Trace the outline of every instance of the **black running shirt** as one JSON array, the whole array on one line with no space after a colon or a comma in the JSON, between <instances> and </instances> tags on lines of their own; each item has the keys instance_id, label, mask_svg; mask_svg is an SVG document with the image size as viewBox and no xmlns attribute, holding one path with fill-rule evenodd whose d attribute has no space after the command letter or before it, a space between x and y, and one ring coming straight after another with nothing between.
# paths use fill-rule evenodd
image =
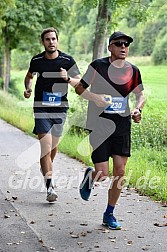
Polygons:
<instances>
[{"instance_id":1,"label":"black running shirt","mask_svg":"<svg viewBox=\"0 0 167 252\"><path fill-rule=\"evenodd\" d=\"M60 112L66 112L68 108L68 101L67 96L68 88L68 84L64 79L60 77L60 69L61 67L67 70L69 75L73 77L79 74L79 70L74 59L70 56L60 51L57 52L59 52L59 56L57 58L53 59L47 59L45 56L45 52L43 52L37 55L32 58L30 64L29 71L32 75L37 74L37 78L35 87L34 106L35 107L40 107L41 109L48 110L52 109L52 110ZM43 105L44 93L45 91L45 94L56 93L61 94L61 105L59 106L49 106Z\"/></svg>"},{"instance_id":2,"label":"black running shirt","mask_svg":"<svg viewBox=\"0 0 167 252\"><path fill-rule=\"evenodd\" d=\"M112 65L109 61L109 57L105 57L94 61L90 64L85 74L81 80L82 85L86 90L91 84L90 91L97 94L102 94L111 95L113 104L112 105L111 111L101 108L97 107L95 103L90 101L88 106L87 125L87 129L92 130L97 127L97 117L102 117L111 120L115 123L116 127L115 131L112 136L118 136L129 134L130 132L131 119L129 105L129 95L131 92L138 93L142 91L143 89L142 81L140 72L138 68L130 63L125 61L125 65L121 68L117 68ZM116 109L113 112L112 109ZM105 127L105 123L103 126Z\"/></svg>"}]
</instances>

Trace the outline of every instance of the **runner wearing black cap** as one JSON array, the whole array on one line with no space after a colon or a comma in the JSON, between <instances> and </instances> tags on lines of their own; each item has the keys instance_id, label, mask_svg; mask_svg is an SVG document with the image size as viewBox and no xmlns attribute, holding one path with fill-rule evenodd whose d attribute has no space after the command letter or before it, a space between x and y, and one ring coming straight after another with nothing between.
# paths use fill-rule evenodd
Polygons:
<instances>
[{"instance_id":1,"label":"runner wearing black cap","mask_svg":"<svg viewBox=\"0 0 167 252\"><path fill-rule=\"evenodd\" d=\"M84 98L89 100L87 119L87 127L90 131L90 144L93 146L92 159L95 169L91 167L87 168L85 172L84 178L80 186L80 194L83 200L88 200L94 183L95 181L104 180L109 174L109 158L112 157L113 163L113 179L110 187L108 191L108 204L103 216L103 224L112 229L121 229L121 225L116 219L113 214L114 209L121 193L127 160L130 155L131 117L135 123L139 123L141 119L141 111L144 105L143 85L140 72L138 68L125 60L128 55L129 47L133 40L134 39L122 32L119 31L112 34L109 39L108 49L111 54L110 56L93 61L89 66L85 74L76 88L76 92ZM135 93L136 103L135 107L131 112L129 106L129 96L131 93ZM90 85L90 91L86 90Z\"/></svg>"}]
</instances>

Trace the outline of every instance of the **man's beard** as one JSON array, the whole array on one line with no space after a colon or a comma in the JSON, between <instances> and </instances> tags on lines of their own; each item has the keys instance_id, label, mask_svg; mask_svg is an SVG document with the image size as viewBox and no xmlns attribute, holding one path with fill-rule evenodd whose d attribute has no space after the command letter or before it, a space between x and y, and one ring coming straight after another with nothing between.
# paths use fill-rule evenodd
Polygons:
<instances>
[{"instance_id":1,"label":"man's beard","mask_svg":"<svg viewBox=\"0 0 167 252\"><path fill-rule=\"evenodd\" d=\"M56 52L57 51L57 47L54 47L53 51L51 48L50 50L48 46L47 49L45 46L45 50L48 54L52 54Z\"/></svg>"},{"instance_id":2,"label":"man's beard","mask_svg":"<svg viewBox=\"0 0 167 252\"><path fill-rule=\"evenodd\" d=\"M45 50L48 54L52 54L56 52L57 50L58 49L52 50L45 49Z\"/></svg>"}]
</instances>

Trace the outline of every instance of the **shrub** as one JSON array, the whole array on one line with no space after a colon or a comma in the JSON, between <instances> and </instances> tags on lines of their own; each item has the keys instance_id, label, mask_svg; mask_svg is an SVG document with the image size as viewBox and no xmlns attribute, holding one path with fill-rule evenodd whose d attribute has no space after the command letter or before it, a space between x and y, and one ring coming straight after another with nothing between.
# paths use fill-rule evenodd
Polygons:
<instances>
[{"instance_id":1,"label":"shrub","mask_svg":"<svg viewBox=\"0 0 167 252\"><path fill-rule=\"evenodd\" d=\"M167 33L163 38L162 40L162 38L158 40L157 41L157 42L154 48L152 55L152 57L154 64L158 65L159 64L167 63L167 42L166 44L167 38Z\"/></svg>"}]
</instances>

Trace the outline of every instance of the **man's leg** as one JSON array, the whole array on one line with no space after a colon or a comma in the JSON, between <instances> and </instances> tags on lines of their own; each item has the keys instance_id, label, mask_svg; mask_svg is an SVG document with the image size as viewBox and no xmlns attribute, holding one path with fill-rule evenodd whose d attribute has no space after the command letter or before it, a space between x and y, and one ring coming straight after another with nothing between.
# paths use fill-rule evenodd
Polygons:
<instances>
[{"instance_id":1,"label":"man's leg","mask_svg":"<svg viewBox=\"0 0 167 252\"><path fill-rule=\"evenodd\" d=\"M125 172L125 168L128 158L128 157L116 155L113 155L113 179L112 183L108 192L108 204L114 207L116 204L121 192L123 184L123 179Z\"/></svg>"},{"instance_id":2,"label":"man's leg","mask_svg":"<svg viewBox=\"0 0 167 252\"><path fill-rule=\"evenodd\" d=\"M51 157L52 163L57 153L58 149L59 137L56 137L52 135L52 146L51 153Z\"/></svg>"},{"instance_id":3,"label":"man's leg","mask_svg":"<svg viewBox=\"0 0 167 252\"><path fill-rule=\"evenodd\" d=\"M83 199L87 201L89 199L94 182L98 181L102 181L106 179L107 176L108 178L109 170L109 162L107 161L103 162L97 163L94 164L95 168L95 171L93 168L89 167L86 169L84 177L82 182L80 186L80 194L82 198Z\"/></svg>"},{"instance_id":4,"label":"man's leg","mask_svg":"<svg viewBox=\"0 0 167 252\"><path fill-rule=\"evenodd\" d=\"M114 216L113 213L115 206L118 200L122 189L124 176L125 171L125 167L127 162L128 157L119 156L117 155L113 155L113 178L112 183L109 189L108 194L108 204L105 212L103 216L103 224L107 226L112 229L121 229L121 225L117 221Z\"/></svg>"},{"instance_id":5,"label":"man's leg","mask_svg":"<svg viewBox=\"0 0 167 252\"><path fill-rule=\"evenodd\" d=\"M42 134L38 134L38 138L40 142L41 150L41 154L40 159L41 169L44 177L45 176L52 176L52 162L51 158L52 142L52 138L51 134L44 133Z\"/></svg>"},{"instance_id":6,"label":"man's leg","mask_svg":"<svg viewBox=\"0 0 167 252\"><path fill-rule=\"evenodd\" d=\"M53 188L52 175L52 160L51 156L52 148L52 136L51 134L47 134L43 133L45 134L38 134L39 142L40 140L41 152L40 160L41 168L46 184L47 192L47 201L52 202L56 200L57 196ZM55 155L55 151L54 149L54 153Z\"/></svg>"}]
</instances>

